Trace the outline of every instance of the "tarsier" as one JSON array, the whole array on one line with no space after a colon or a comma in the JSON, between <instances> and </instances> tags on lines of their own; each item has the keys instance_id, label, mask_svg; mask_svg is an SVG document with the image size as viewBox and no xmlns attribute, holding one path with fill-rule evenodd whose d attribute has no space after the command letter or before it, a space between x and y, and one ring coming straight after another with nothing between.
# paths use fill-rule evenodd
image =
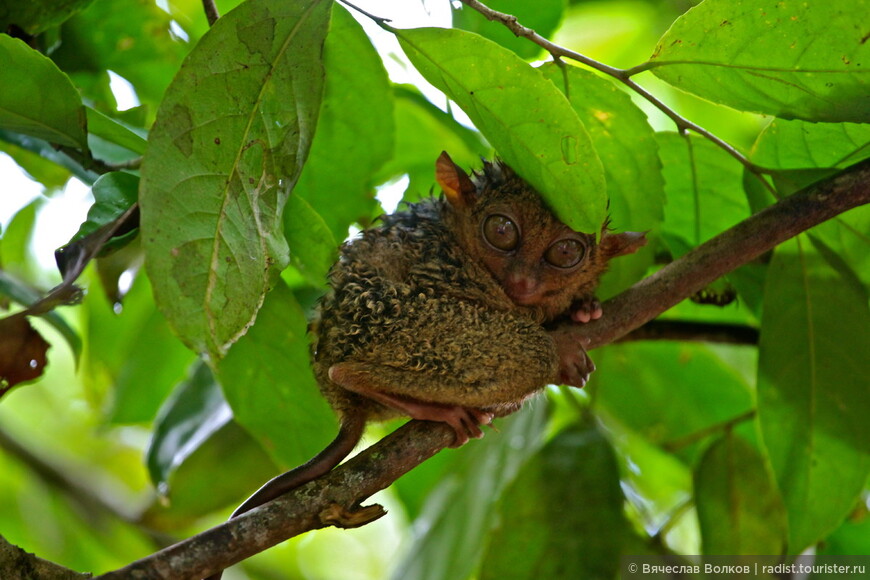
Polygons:
<instances>
[{"instance_id":1,"label":"tarsier","mask_svg":"<svg viewBox=\"0 0 870 580\"><path fill-rule=\"evenodd\" d=\"M330 272L330 290L320 303L318 320L314 323L313 368L323 393L340 418L340 432L334 441L311 461L268 482L234 512L233 518L330 471L355 448L367 422L403 416L447 423L454 431L453 447L482 436L481 426L519 409L525 400L552 382L582 387L595 366L572 333L556 330L556 324L570 318L578 324L602 317L601 307L593 293L609 259L632 252L646 243L643 233L612 234L605 223L598 235L575 232L558 220L544 204L539 194L509 167L499 161L485 163L481 172L468 175L443 152L436 163L436 178L445 195L427 199L381 218L381 223L343 246L339 259Z\"/></svg>"}]
</instances>

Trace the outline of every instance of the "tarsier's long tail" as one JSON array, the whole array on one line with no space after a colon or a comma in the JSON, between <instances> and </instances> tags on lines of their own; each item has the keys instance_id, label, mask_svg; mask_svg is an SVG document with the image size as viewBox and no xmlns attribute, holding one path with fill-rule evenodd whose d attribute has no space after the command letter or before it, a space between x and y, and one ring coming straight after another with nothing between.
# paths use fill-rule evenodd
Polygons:
<instances>
[{"instance_id":1,"label":"tarsier's long tail","mask_svg":"<svg viewBox=\"0 0 870 580\"><path fill-rule=\"evenodd\" d=\"M271 479L254 493L233 512L231 519L268 502L290 491L322 476L330 471L351 453L361 439L366 423L366 416L350 414L342 418L340 429L336 437L327 447L306 463ZM218 572L205 580L220 580L223 572Z\"/></svg>"}]
</instances>

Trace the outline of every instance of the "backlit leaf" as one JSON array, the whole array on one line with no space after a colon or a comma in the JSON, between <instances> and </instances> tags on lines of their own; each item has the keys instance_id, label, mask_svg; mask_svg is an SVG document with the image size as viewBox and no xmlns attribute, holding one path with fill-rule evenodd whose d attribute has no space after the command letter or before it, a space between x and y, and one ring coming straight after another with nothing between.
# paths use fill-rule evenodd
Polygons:
<instances>
[{"instance_id":1,"label":"backlit leaf","mask_svg":"<svg viewBox=\"0 0 870 580\"><path fill-rule=\"evenodd\" d=\"M607 194L603 168L587 131L562 93L538 71L508 50L477 35L456 29L419 28L394 31L407 56L422 75L461 107L496 150L499 156L540 192L562 221L577 231L597 232L605 219Z\"/></svg>"},{"instance_id":2,"label":"backlit leaf","mask_svg":"<svg viewBox=\"0 0 870 580\"><path fill-rule=\"evenodd\" d=\"M788 119L798 118L810 121L844 121L865 122L870 120L868 101L868 74L870 66L870 45L867 41L866 15L870 12L869 0L826 0L822 2L805 2L770 0L706 0L690 10L677 20L660 40L650 60L650 68L656 76L677 87L705 98L737 109L765 113Z\"/></svg>"}]
</instances>

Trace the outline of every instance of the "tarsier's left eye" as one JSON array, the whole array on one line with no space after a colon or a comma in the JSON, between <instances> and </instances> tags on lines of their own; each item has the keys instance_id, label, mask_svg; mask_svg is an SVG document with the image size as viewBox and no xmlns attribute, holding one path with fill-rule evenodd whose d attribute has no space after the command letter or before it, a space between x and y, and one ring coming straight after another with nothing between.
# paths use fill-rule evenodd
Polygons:
<instances>
[{"instance_id":1,"label":"tarsier's left eye","mask_svg":"<svg viewBox=\"0 0 870 580\"><path fill-rule=\"evenodd\" d=\"M520 237L519 229L512 219L506 216L499 214L494 214L487 217L484 222L482 228L484 237L489 244L495 248L502 251L507 252L513 251L519 245Z\"/></svg>"},{"instance_id":2,"label":"tarsier's left eye","mask_svg":"<svg viewBox=\"0 0 870 580\"><path fill-rule=\"evenodd\" d=\"M561 268L570 268L578 264L583 258L586 252L585 244L575 239L563 239L551 245L546 251L544 255L545 260L552 265Z\"/></svg>"}]
</instances>

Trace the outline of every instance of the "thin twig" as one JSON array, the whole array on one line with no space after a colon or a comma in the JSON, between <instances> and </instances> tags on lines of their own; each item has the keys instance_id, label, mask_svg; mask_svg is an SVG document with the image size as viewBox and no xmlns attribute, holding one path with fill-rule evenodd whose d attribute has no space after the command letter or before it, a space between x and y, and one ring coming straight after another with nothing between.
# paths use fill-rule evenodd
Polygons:
<instances>
[{"instance_id":1,"label":"thin twig","mask_svg":"<svg viewBox=\"0 0 870 580\"><path fill-rule=\"evenodd\" d=\"M501 23L517 36L527 39L548 51L555 59L566 58L576 61L613 78L622 83L650 103L669 118L676 126L680 133L692 131L711 141L739 162L762 181L767 189L772 186L762 177L764 170L757 166L730 144L702 127L684 118L636 82L630 78L635 69L621 69L607 65L584 55L556 44L545 38L532 29L521 25L515 16L491 9L477 0L461 0L463 4L476 11L491 21Z\"/></svg>"},{"instance_id":2,"label":"thin twig","mask_svg":"<svg viewBox=\"0 0 870 580\"><path fill-rule=\"evenodd\" d=\"M751 345L757 345L759 337L759 330L749 326L732 324L712 323L672 320L653 320L617 340L620 342L644 340L666 340L708 342L728 344Z\"/></svg>"},{"instance_id":3,"label":"thin twig","mask_svg":"<svg viewBox=\"0 0 870 580\"><path fill-rule=\"evenodd\" d=\"M686 447L704 439L712 435L722 433L729 431L739 424L750 420L755 417L756 411L752 409L728 420L718 423L676 439L662 443L661 446L665 451L672 452Z\"/></svg>"},{"instance_id":4,"label":"thin twig","mask_svg":"<svg viewBox=\"0 0 870 580\"><path fill-rule=\"evenodd\" d=\"M214 0L202 0L204 10L208 23L210 27L214 25L216 21L220 18L220 15Z\"/></svg>"}]
</instances>

